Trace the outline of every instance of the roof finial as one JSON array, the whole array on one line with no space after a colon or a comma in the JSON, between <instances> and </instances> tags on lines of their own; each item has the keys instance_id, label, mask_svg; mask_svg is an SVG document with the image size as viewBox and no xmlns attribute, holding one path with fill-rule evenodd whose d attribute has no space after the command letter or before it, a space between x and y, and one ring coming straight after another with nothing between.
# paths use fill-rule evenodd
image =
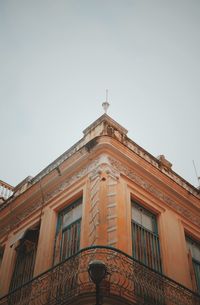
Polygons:
<instances>
[{"instance_id":1,"label":"roof finial","mask_svg":"<svg viewBox=\"0 0 200 305\"><path fill-rule=\"evenodd\" d=\"M110 105L108 101L108 89L106 89L106 101L102 103L102 106L104 110L105 114L107 114L107 111Z\"/></svg>"}]
</instances>

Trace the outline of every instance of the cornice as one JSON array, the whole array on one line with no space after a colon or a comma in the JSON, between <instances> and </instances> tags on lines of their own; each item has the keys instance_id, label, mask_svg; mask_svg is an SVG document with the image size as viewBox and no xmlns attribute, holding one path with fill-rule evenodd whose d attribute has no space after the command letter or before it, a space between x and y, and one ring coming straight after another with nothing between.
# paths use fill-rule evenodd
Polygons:
<instances>
[{"instance_id":1,"label":"cornice","mask_svg":"<svg viewBox=\"0 0 200 305\"><path fill-rule=\"evenodd\" d=\"M103 114L103 115L96 120L96 121L91 124L84 130L83 131L84 135L86 135L93 130L99 125L102 123L106 123L106 125L110 125L111 126L117 130L122 134L126 135L128 132L128 130L126 129L109 116L107 114Z\"/></svg>"},{"instance_id":2,"label":"cornice","mask_svg":"<svg viewBox=\"0 0 200 305\"><path fill-rule=\"evenodd\" d=\"M23 202L13 210L9 210L9 215L5 216L2 220L0 224L0 237L7 234L18 226L22 222L28 217L39 210L39 209L43 208L48 205L51 200L60 194L61 194L67 189L80 180L89 173L95 170L99 163L100 158L96 158L96 159L84 166L80 169L73 173L71 172L68 173L68 177L63 181L59 183L56 187L48 191L43 189L43 196L38 196L30 202L31 198ZM40 191L38 188L38 195ZM4 221L6 218L6 222Z\"/></svg>"},{"instance_id":3,"label":"cornice","mask_svg":"<svg viewBox=\"0 0 200 305\"><path fill-rule=\"evenodd\" d=\"M198 215L193 211L177 203L176 202L172 197L154 186L154 185L144 178L131 168L123 164L123 163L112 157L108 157L109 161L112 167L117 170L126 177L128 178L139 186L143 189L151 194L163 202L179 214L180 214L185 218L192 222L194 224L200 227L200 216Z\"/></svg>"},{"instance_id":4,"label":"cornice","mask_svg":"<svg viewBox=\"0 0 200 305\"><path fill-rule=\"evenodd\" d=\"M195 196L199 198L200 194L199 190L188 182L183 178L176 173L170 168L163 167L159 159L156 158L144 149L129 138L127 136L127 130L120 125L111 118L105 114L102 116L88 127L84 131L85 136L70 149L65 152L64 154L53 162L45 169L35 177L33 179L32 183L36 183L40 179L58 166L62 163L81 148L88 145L91 142L102 137L103 136L107 136L114 139L125 146L131 151L149 163L155 168L159 170L163 175L168 177L180 186ZM103 123L103 127L94 135L96 136L87 137L89 131L93 132L94 129Z\"/></svg>"},{"instance_id":5,"label":"cornice","mask_svg":"<svg viewBox=\"0 0 200 305\"><path fill-rule=\"evenodd\" d=\"M127 130L115 121L110 117L108 115L104 114L87 128L84 131L84 137L49 165L32 179L27 185L23 192L25 192L35 184L42 179L46 177L56 169L59 171L59 167L67 160L74 155L84 147L89 151L96 145L95 141L103 136L106 136L110 138L114 139L120 143L131 151L150 164L155 168L160 171L163 175L168 177L184 189L198 198L200 198L200 194L199 190L192 185L177 174L170 168L166 168L165 166L162 166L162 162L153 156L133 141L127 137ZM15 195L6 200L0 207L0 210L4 209L11 202L16 199ZM20 197L20 191L19 194Z\"/></svg>"},{"instance_id":6,"label":"cornice","mask_svg":"<svg viewBox=\"0 0 200 305\"><path fill-rule=\"evenodd\" d=\"M66 170L66 176L63 177L63 181L57 181L53 188L52 187L44 189L43 200L41 196L35 194L33 199L28 198L17 207L16 211L13 210L11 215L7 219L7 223L1 221L0 228L0 237L1 237L17 227L22 222L43 207L47 205L60 195L62 194L73 185L88 175L90 176L99 175L103 167L110 176L110 174L118 179L120 175L123 175L154 196L195 225L200 227L200 216L197 215L191 207L187 208L183 205L181 205L174 200L174 196L170 196L170 193L165 192L163 189L155 186L155 180L147 179L148 176L144 176L145 170L140 174L137 166L137 172L134 168L133 163L128 166L126 161L122 162L112 156L117 154L115 145L111 145L111 140L113 144L116 142L107 137L104 137L104 141L102 137L89 154L86 148L79 152L79 159L74 155L66 162L72 165L69 171L70 165L62 168ZM113 150L115 154L110 152ZM91 159L87 159L89 155ZM60 173L64 175L64 171ZM37 190L39 195L39 187ZM58 176L54 179L59 179ZM141 169L142 169L141 163L140 165ZM22 194L23 197L26 194Z\"/></svg>"},{"instance_id":7,"label":"cornice","mask_svg":"<svg viewBox=\"0 0 200 305\"><path fill-rule=\"evenodd\" d=\"M148 181L152 181L161 191L171 193L172 197L185 202L185 203L190 205L197 209L200 209L200 197L184 188L168 176L163 174L164 173L158 169L160 168L152 167L152 164L145 160L141 160L137 154L133 154L133 152L121 143L117 143L115 139L109 139L111 138L106 136L104 137L100 137L98 141L98 145L94 149L103 152L107 153L115 157L119 160L124 164L136 169L138 173L140 173Z\"/></svg>"}]
</instances>

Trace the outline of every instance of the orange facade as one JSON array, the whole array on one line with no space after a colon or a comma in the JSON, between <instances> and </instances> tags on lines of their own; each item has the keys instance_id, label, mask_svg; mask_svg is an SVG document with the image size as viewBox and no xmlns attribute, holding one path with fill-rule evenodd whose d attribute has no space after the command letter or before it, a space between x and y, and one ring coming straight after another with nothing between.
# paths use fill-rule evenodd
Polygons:
<instances>
[{"instance_id":1,"label":"orange facade","mask_svg":"<svg viewBox=\"0 0 200 305\"><path fill-rule=\"evenodd\" d=\"M131 266L128 271L134 276L133 264L130 264L131 257L142 266L146 266L161 278L166 276L165 283L170 279L184 286L185 291L192 296L185 304L198 304L198 290L200 294L200 234L200 195L199 190L192 186L173 171L169 162L162 156L155 158L127 137L127 130L105 114L84 130L84 137L70 149L41 172L36 177L27 179L14 189L14 194L0 204L0 243L1 247L0 274L0 304L24 304L19 296L9 302L9 297L2 297L23 285L55 266L75 256L83 248L96 246L105 246L114 263L114 256L111 252L117 249L122 257L125 253L124 260ZM73 263L77 275L71 281L70 288L62 288L60 293L64 296L66 289L71 290L79 281L79 293L75 293L77 300L86 279L89 260L82 265L84 270L77 281L77 276L81 263ZM129 291L127 298L127 304L140 304L140 299L144 294L136 285L137 279L131 285L128 281ZM124 278L122 265L117 265L120 271L113 281L114 285L106 283L101 293L106 295L109 286L110 291L118 289L124 285ZM125 304L118 295L114 302L108 298L104 300L104 304ZM95 254L109 265L108 254L106 259L98 247ZM87 298L82 304L95 304L87 292ZM62 304L81 304L81 300L68 302L66 297ZM167 288L159 284L159 291L167 295ZM46 293L42 304L51 304ZM32 297L28 304L39 304ZM176 304L169 298L165 304ZM164 304L159 299L154 304ZM84 251L79 254L84 257ZM32 290L26 293L32 295ZM112 271L116 272L113 264ZM153 289L157 290L156 285Z\"/></svg>"}]
</instances>

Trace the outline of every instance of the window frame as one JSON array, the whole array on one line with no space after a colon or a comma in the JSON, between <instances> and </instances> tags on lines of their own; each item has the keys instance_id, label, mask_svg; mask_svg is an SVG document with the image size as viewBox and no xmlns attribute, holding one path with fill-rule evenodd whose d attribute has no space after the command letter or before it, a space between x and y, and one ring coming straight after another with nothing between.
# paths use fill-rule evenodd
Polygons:
<instances>
[{"instance_id":1,"label":"window frame","mask_svg":"<svg viewBox=\"0 0 200 305\"><path fill-rule=\"evenodd\" d=\"M192 252L188 245L188 242L191 242L198 247L199 251L200 249L200 241L197 241L197 239L193 238L191 235L186 232L185 233L185 237L186 247L188 256L190 271L192 268L191 275L192 285L195 287L193 287L199 294L200 292L200 259L198 260L192 256ZM198 275L197 273L197 269L196 264L198 267ZM192 267L191 265L192 262Z\"/></svg>"},{"instance_id":2,"label":"window frame","mask_svg":"<svg viewBox=\"0 0 200 305\"><path fill-rule=\"evenodd\" d=\"M133 258L134 258L142 263L143 263L157 272L161 273L162 274L163 273L162 256L161 246L158 228L158 220L157 213L153 212L137 200L131 198L131 228L132 250L132 254ZM141 256L146 257L149 255L148 250L145 250L142 254L142 250L138 250L136 245L135 247L134 244L134 239L137 237L138 239L138 231L134 231L137 236L133 236L133 230L135 229L135 225L139 228L140 232L142 230L146 232L148 236L151 235L154 241L150 242L150 244L155 242L155 244L153 247L153 251L150 248L150 250L152 254L151 260L155 263L150 264L146 263L143 258L138 258L137 255ZM152 230L149 229L135 220L132 216L132 207L134 206L140 209L142 213L143 213L148 216L151 217L152 223ZM141 248L140 249L144 248L144 244L141 244ZM152 252L156 249L156 253ZM147 237L145 237L145 240L147 240ZM138 254L135 253L138 252ZM140 237L141 238L142 234Z\"/></svg>"},{"instance_id":3,"label":"window frame","mask_svg":"<svg viewBox=\"0 0 200 305\"><path fill-rule=\"evenodd\" d=\"M135 222L146 230L158 236L158 228L157 219L157 215L149 210L141 204L140 204L136 201L132 199L131 200L131 221L133 221ZM151 230L146 227L142 224L141 224L134 219L133 220L132 213L132 207L134 206L139 209L143 212L145 213L142 213L148 216L152 219L152 224L153 230Z\"/></svg>"},{"instance_id":4,"label":"window frame","mask_svg":"<svg viewBox=\"0 0 200 305\"><path fill-rule=\"evenodd\" d=\"M27 229L26 230L23 234L22 238L18 240L17 244L15 246L15 252L16 252L14 265L13 266L12 275L10 281L9 287L9 291L16 289L21 286L28 282L33 278L36 259L38 247L40 230L40 224L31 227ZM27 271L25 268L27 267L27 261L29 264ZM23 269L23 273L22 271L21 269ZM21 276L22 273L22 278Z\"/></svg>"},{"instance_id":5,"label":"window frame","mask_svg":"<svg viewBox=\"0 0 200 305\"><path fill-rule=\"evenodd\" d=\"M69 228L71 226L80 221L80 234L79 245L79 249L80 251L81 237L81 231L82 221L83 201L83 196L81 196L73 201L72 201L64 208L60 211L58 213L56 228L55 240L54 245L54 253L53 264L55 265L58 263L63 261L69 257L63 258L62 259L63 249L63 239L64 232L66 232ZM74 209L79 206L80 204L81 206L81 217L80 217L66 226L67 227L63 227L63 219L65 215ZM59 260L57 263L58 258L56 258L56 247L57 239L60 231L61 229L61 239L59 245Z\"/></svg>"}]
</instances>

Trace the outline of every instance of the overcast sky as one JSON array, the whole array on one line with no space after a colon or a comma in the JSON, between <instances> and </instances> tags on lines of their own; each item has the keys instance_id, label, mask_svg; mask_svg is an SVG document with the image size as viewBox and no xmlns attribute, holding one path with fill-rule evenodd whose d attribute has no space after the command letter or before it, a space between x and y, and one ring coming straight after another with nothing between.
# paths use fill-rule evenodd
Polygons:
<instances>
[{"instance_id":1,"label":"overcast sky","mask_svg":"<svg viewBox=\"0 0 200 305\"><path fill-rule=\"evenodd\" d=\"M34 176L82 137L82 131L103 113L101 105L105 98L105 89L109 88L109 101L111 105L108 114L119 123L129 130L128 136L134 141L155 156L162 154L173 164L173 169L180 175L194 185L198 185L192 161L194 159L200 176L200 141L199 137L200 97L200 0L61 0L0 0L0 179L15 186L28 175Z\"/></svg>"}]
</instances>

